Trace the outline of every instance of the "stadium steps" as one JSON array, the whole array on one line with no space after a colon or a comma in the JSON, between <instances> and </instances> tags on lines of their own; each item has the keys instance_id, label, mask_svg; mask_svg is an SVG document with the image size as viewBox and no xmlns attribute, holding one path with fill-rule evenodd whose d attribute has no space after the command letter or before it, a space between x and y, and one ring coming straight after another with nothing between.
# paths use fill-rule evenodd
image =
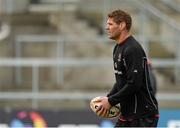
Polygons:
<instances>
[{"instance_id":1,"label":"stadium steps","mask_svg":"<svg viewBox=\"0 0 180 128\"><path fill-rule=\"evenodd\" d=\"M96 28L89 25L87 21L80 19L76 18L76 14L67 12L59 17L55 13L54 15L57 19L57 23L56 29L49 25L49 28L46 28L49 23L47 14L30 14L30 16L26 15L22 15L12 18L12 23L14 26L14 36L20 34L56 34L58 33L67 36L74 36L74 38L82 38L86 36L94 38L99 37L98 32ZM50 73L54 74L56 70L52 71L52 69L40 69L40 89L45 90L50 90L59 89L63 88L67 90L75 89L87 90L108 89L112 86L114 79L112 67L104 68L101 69L97 67L98 68L90 68L86 69L84 68L80 69L76 68L74 69L72 68L64 70L65 74L65 81L64 85L56 86L56 84ZM111 50L113 46L108 44L107 46L102 42L95 42L89 41L84 43L79 41L77 42L70 41L65 44L65 57L72 58L80 58L107 57L111 57L112 52ZM23 57L51 57L55 55L55 51L52 50L57 46L51 46L53 45L48 46L43 44L35 44L37 45L29 44L24 45ZM22 87L26 90L31 90L31 69L23 69L23 74L24 80L23 84L19 89ZM156 56L161 57L165 54L158 55L153 52L152 57ZM162 50L162 46L151 46ZM164 80L164 82L160 84L167 83L166 78L160 78ZM8 49L12 52L11 57L14 52L12 49ZM167 56L172 56L172 54L168 52ZM96 75L95 73L98 69L98 73ZM14 77L12 74L11 78L14 79ZM36 27L40 25L42 27ZM82 75L76 75L80 73ZM9 89L8 86L5 88ZM21 22L21 17L23 18ZM48 49L51 47L51 50ZM9 74L11 74L11 70ZM87 76L92 76L90 77Z\"/></svg>"},{"instance_id":2,"label":"stadium steps","mask_svg":"<svg viewBox=\"0 0 180 128\"><path fill-rule=\"evenodd\" d=\"M40 69L40 91L51 91L66 90L70 92L74 90L78 90L82 92L89 91L96 91L100 90L104 92L108 92L111 87L114 81L114 77L112 67L106 67L101 69L98 67L96 68L92 68L84 69L86 68L77 69L79 68L73 69L69 68L65 70L65 83L61 86L57 86L55 82L52 82L50 75L51 69ZM65 56L71 58L101 57L104 56L104 57L111 56L111 52L112 45L107 45L102 42L91 42L86 43L80 42L69 42L65 43ZM76 17L70 17L72 16L66 17L66 16L60 19L60 23L59 30L60 34L65 35L75 36L75 38L79 38L87 35L91 37L96 38L98 31L94 27L88 26L87 22L83 20L76 19ZM41 27L37 27L35 21L31 27L31 21L27 21L27 23L21 22L20 20L14 24L21 26L20 28L15 27L14 33L17 34L29 34L27 33L34 34L46 34L48 33L53 34L57 34L57 28L46 28L42 25ZM16 92L20 91L24 91L24 92L32 90L31 75L31 68L27 69L24 69L23 72L24 81L22 85L12 86L15 82L10 80L14 80L14 76L11 74L14 69L8 72L12 75L12 79L8 79L4 76L4 82L10 81L13 83L5 84L8 86L0 86L3 91L7 91L11 90ZM79 108L87 108L88 102L77 101L73 101L65 100L66 101L58 100L53 101L43 101L39 102L40 108L51 108L56 109L64 108L68 109L68 107ZM28 46L28 48L23 51L23 56L26 57L36 56L37 57L50 57L50 54L47 52L51 46L45 46L42 44L37 45ZM26 100L22 102L18 101L11 102L13 101L2 101L0 106L8 108L10 106L15 108L19 108L24 107L31 108L31 100ZM159 79L166 84L171 84L166 82L166 78L160 74L162 76ZM171 89L168 85L166 88L165 90ZM45 20L44 25L49 24ZM22 27L21 23L27 24ZM30 49L34 49L33 54ZM168 104L162 104L162 106L166 106ZM177 88L173 88L172 91L176 90ZM98 69L98 73L96 75L95 73ZM74 51L69 52L72 48ZM52 52L51 55L55 55ZM8 50L11 51L13 48ZM1 75L5 72L4 70ZM26 45L31 45L30 43ZM36 22L39 24L39 21ZM9 78L9 75L6 76ZM8 56L12 56L12 54Z\"/></svg>"},{"instance_id":3,"label":"stadium steps","mask_svg":"<svg viewBox=\"0 0 180 128\"><path fill-rule=\"evenodd\" d=\"M69 58L75 58L73 59L79 58L83 59L94 58L103 58L103 57L107 58L108 56L111 57L112 52L111 54L112 45L110 44L106 44L106 43L99 40L99 35L97 30L93 27L89 26L87 22L85 20L79 19L77 18L76 14L68 14L70 15L65 14L62 18L61 16L60 25L60 31L62 35L68 36L72 36L75 40L69 40L65 41L65 50L64 57ZM65 78L64 82L65 82L63 86L65 90L72 90L70 89L76 90L80 89L81 90L96 90L96 89L100 90L106 88L110 88L108 87L112 85L113 77L114 76L111 76L112 71L111 67L105 67L101 66L103 67L90 67L74 68L66 69L65 67ZM80 38L81 40L76 40Z\"/></svg>"},{"instance_id":4,"label":"stadium steps","mask_svg":"<svg viewBox=\"0 0 180 128\"><path fill-rule=\"evenodd\" d=\"M31 34L39 35L48 34L58 34L68 36L72 36L75 38L84 38L86 35L90 38L99 38L97 30L92 27L88 26L87 21L77 19L73 13L66 12L62 17L58 15L54 14L56 21L57 19L55 28L51 26L48 20L48 15L42 14L28 14L13 15L11 19L12 28L11 39L14 39L17 35L26 34L24 35ZM111 75L112 67L106 68L108 67L102 67L100 70L99 67L95 68L74 68L64 69L65 76L64 85L57 85L56 81L52 74L56 74L57 68L41 68L39 77L40 81L39 83L40 87L39 86L40 91L63 89L70 90L72 89L77 90L79 89L84 90L90 89L92 90L108 88L112 85L113 77ZM69 41L65 43L65 57L72 58L82 58L104 57L111 56L111 52L112 45L105 44L97 39L97 42L92 42L91 40L86 42L82 41L75 42L73 41ZM21 84L16 85L15 80L15 68L11 69L2 69L0 75L2 79L0 88L5 91L11 91L9 90L18 91L30 91L32 88L32 73L31 68L22 68L22 73L21 73L23 80ZM56 53L55 49L57 45L51 44L35 43L22 43L22 58L28 57L26 58L37 57L35 58L42 57L46 57L50 58L55 57ZM11 47L8 46L8 51L11 51L10 54L5 57L14 57L15 49L15 44L9 44ZM95 72L99 72L96 75ZM76 75L80 73L82 75Z\"/></svg>"},{"instance_id":5,"label":"stadium steps","mask_svg":"<svg viewBox=\"0 0 180 128\"><path fill-rule=\"evenodd\" d=\"M27 14L26 12L24 13L13 14L9 16L4 16L4 18L9 19L9 21L11 25L11 34L9 38L0 43L0 55L3 59L5 57L10 58L14 58L15 56L15 45L16 47L15 41L15 37L18 35L26 34L24 35L32 34L36 35L47 34L53 34L51 35L57 34L58 30L58 29L51 25L48 14L33 13L29 13ZM31 69L29 68L30 69L23 68L23 72L22 74L25 79L26 82L19 86L15 84L15 68L1 68L0 71L0 80L1 78L0 87L3 90L17 90L21 88L23 90L29 90L31 87ZM33 43L22 43L22 57L51 57L52 55L51 50L50 52L49 48L54 48L53 44L48 44L44 45L43 43L40 43L33 45ZM46 79L48 75L48 73L47 73L49 69L40 69L41 75L42 73L41 78L43 75L43 79Z\"/></svg>"}]
</instances>

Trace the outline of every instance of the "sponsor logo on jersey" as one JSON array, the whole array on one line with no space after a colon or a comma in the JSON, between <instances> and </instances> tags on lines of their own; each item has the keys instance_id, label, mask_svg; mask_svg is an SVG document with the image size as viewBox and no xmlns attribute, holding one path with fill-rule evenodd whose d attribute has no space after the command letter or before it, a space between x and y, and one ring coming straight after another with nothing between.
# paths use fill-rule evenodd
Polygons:
<instances>
[{"instance_id":1,"label":"sponsor logo on jersey","mask_svg":"<svg viewBox=\"0 0 180 128\"><path fill-rule=\"evenodd\" d=\"M115 73L121 75L123 74L122 71L115 70Z\"/></svg>"},{"instance_id":2,"label":"sponsor logo on jersey","mask_svg":"<svg viewBox=\"0 0 180 128\"><path fill-rule=\"evenodd\" d=\"M121 53L119 53L118 57L118 61L121 61Z\"/></svg>"}]
</instances>

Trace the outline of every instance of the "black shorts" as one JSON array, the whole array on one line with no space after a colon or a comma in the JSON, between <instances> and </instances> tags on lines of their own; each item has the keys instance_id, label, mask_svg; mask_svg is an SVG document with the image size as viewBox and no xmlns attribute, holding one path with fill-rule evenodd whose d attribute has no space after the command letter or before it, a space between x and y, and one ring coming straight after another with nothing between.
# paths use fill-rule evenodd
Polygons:
<instances>
[{"instance_id":1,"label":"black shorts","mask_svg":"<svg viewBox=\"0 0 180 128\"><path fill-rule=\"evenodd\" d=\"M123 119L120 117L117 122L115 126L116 127L157 127L158 122L159 118L159 115L152 115L154 116L149 116L141 118L131 120L127 120Z\"/></svg>"}]
</instances>

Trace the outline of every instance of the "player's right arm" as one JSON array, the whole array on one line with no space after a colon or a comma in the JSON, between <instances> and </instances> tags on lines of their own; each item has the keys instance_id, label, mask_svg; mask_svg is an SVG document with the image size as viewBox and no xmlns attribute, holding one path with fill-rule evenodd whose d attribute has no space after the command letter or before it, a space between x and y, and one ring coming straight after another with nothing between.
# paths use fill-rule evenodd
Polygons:
<instances>
[{"instance_id":1,"label":"player's right arm","mask_svg":"<svg viewBox=\"0 0 180 128\"><path fill-rule=\"evenodd\" d=\"M107 97L108 97L118 92L117 87L117 83L115 83L113 87L107 95ZM113 60L114 58L115 52L118 46L117 44L116 44L113 50Z\"/></svg>"}]
</instances>

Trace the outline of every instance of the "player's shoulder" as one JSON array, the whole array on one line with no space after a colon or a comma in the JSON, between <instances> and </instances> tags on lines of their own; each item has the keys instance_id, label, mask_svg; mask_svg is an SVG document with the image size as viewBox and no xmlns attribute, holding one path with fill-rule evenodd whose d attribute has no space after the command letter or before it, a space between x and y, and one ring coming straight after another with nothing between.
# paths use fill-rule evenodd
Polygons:
<instances>
[{"instance_id":1,"label":"player's shoulder","mask_svg":"<svg viewBox=\"0 0 180 128\"><path fill-rule=\"evenodd\" d=\"M123 52L124 50L124 54L132 54L143 53L144 51L140 43L134 39L133 41L127 43L126 46L125 45Z\"/></svg>"},{"instance_id":2,"label":"player's shoulder","mask_svg":"<svg viewBox=\"0 0 180 128\"><path fill-rule=\"evenodd\" d=\"M140 45L136 43L134 44L127 46L129 47L124 48L123 53L124 56L145 56L145 52L141 46L142 45Z\"/></svg>"}]
</instances>

